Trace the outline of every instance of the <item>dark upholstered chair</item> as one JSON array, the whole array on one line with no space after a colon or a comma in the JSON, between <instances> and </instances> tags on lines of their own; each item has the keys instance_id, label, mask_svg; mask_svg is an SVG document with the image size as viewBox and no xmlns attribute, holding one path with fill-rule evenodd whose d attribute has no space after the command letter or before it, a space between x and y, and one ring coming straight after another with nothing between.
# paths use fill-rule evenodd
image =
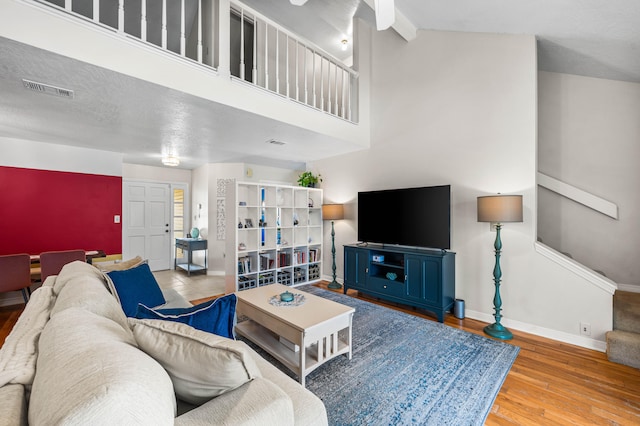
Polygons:
<instances>
[{"instance_id":1,"label":"dark upholstered chair","mask_svg":"<svg viewBox=\"0 0 640 426\"><path fill-rule=\"evenodd\" d=\"M86 261L85 250L68 250L66 251L54 251L44 252L40 254L41 280L44 284L44 282L48 276L59 274L63 266L77 260Z\"/></svg>"},{"instance_id":2,"label":"dark upholstered chair","mask_svg":"<svg viewBox=\"0 0 640 426\"><path fill-rule=\"evenodd\" d=\"M0 256L0 292L21 291L26 304L28 301L27 291L30 294L29 286L31 285L30 256L27 254L17 254L13 255L6 255Z\"/></svg>"}]
</instances>

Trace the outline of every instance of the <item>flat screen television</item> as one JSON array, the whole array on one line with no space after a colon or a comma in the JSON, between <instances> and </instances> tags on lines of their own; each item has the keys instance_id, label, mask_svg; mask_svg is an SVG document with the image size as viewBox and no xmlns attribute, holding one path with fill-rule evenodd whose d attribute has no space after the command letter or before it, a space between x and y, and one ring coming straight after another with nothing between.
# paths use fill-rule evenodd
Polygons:
<instances>
[{"instance_id":1,"label":"flat screen television","mask_svg":"<svg viewBox=\"0 0 640 426\"><path fill-rule=\"evenodd\" d=\"M450 185L371 191L358 193L358 240L367 243L374 243L442 249L450 249Z\"/></svg>"}]
</instances>

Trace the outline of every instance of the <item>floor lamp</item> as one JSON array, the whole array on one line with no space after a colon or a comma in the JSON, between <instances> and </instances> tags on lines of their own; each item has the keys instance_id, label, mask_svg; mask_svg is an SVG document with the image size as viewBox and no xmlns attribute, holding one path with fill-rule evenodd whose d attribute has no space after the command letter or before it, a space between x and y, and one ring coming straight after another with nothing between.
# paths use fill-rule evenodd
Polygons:
<instances>
[{"instance_id":1,"label":"floor lamp","mask_svg":"<svg viewBox=\"0 0 640 426\"><path fill-rule=\"evenodd\" d=\"M326 204L322 206L322 214L324 220L331 220L332 258L332 274L333 280L329 283L328 288L333 289L339 289L343 287L336 280L336 272L335 249L335 241L334 220L342 220L344 217L344 210L342 204Z\"/></svg>"},{"instance_id":2,"label":"floor lamp","mask_svg":"<svg viewBox=\"0 0 640 426\"><path fill-rule=\"evenodd\" d=\"M513 337L512 333L500 323L502 317L501 313L502 301L500 295L500 285L502 273L500 266L500 258L502 247L500 233L503 222L522 222L523 218L522 195L495 195L493 196L483 196L477 198L477 222L490 222L496 224L496 237L494 245L495 253L495 266L493 271L495 288L495 293L493 302L495 311L494 317L496 322L485 327L484 332L490 336L507 341Z\"/></svg>"}]
</instances>

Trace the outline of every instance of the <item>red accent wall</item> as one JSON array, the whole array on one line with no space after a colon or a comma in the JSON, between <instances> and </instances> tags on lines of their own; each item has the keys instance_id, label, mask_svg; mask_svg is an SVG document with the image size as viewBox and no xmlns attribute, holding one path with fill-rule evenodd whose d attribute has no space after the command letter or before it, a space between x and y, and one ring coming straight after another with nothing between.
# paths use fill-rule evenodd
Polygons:
<instances>
[{"instance_id":1,"label":"red accent wall","mask_svg":"<svg viewBox=\"0 0 640 426\"><path fill-rule=\"evenodd\" d=\"M122 240L121 223L114 223L114 215L122 215L122 177L8 167L0 167L0 254L25 253L38 254L44 251L76 249L93 250L104 250L106 254L121 254Z\"/></svg>"}]
</instances>

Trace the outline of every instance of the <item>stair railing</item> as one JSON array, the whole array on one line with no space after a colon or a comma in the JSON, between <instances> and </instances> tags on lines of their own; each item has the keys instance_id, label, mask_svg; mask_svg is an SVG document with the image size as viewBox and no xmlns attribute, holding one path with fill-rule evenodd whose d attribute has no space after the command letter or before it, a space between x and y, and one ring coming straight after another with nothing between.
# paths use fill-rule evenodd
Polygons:
<instances>
[{"instance_id":1,"label":"stair railing","mask_svg":"<svg viewBox=\"0 0 640 426\"><path fill-rule=\"evenodd\" d=\"M239 56L238 64L231 63L231 79L249 83L254 86L347 121L356 122L357 113L356 108L358 73L314 44L289 31L241 3L217 0L117 0L117 2L94 0L34 0L35 2L49 6L127 37L156 46L165 51L217 70L222 75L226 74L225 67L217 68L218 64L228 64L219 55ZM217 34L215 30L226 31L230 26L220 24L219 19L233 19L238 16L242 24L236 40L234 34ZM224 42L230 39L233 45L239 45L239 52L235 52ZM252 65L247 73L247 63ZM248 36L251 42L245 43Z\"/></svg>"}]
</instances>

